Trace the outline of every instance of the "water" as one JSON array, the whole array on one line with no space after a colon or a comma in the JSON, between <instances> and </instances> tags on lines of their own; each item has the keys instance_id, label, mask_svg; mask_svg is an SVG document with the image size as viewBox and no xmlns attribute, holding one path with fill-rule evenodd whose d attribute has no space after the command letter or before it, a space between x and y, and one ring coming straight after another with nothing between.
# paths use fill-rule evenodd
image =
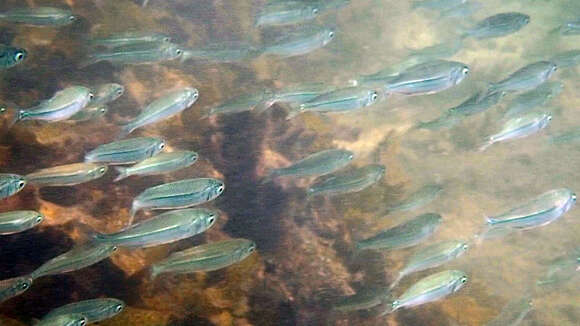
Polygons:
<instances>
[{"instance_id":1,"label":"water","mask_svg":"<svg viewBox=\"0 0 580 326\"><path fill-rule=\"evenodd\" d=\"M83 161L84 154L97 146L115 140L121 124L136 116L142 108L173 88L197 87L200 97L192 107L165 121L136 130L132 136L162 136L169 150L194 150L200 159L190 167L167 174L129 178L114 184L114 169L98 180L71 187L38 188L28 185L20 193L3 200L2 212L19 209L39 210L47 218L32 230L0 237L0 279L22 276L85 240L87 227L107 233L119 231L128 223L132 199L147 188L166 182L202 177L224 180L227 190L206 206L220 211L220 217L209 231L192 238L148 249L119 249L108 259L79 271L37 279L28 291L0 305L0 325L27 325L58 307L81 300L108 297L121 299L128 305L121 314L99 325L482 325L496 317L507 303L531 295L535 309L524 318L523 325L578 325L579 277L547 287L534 286L549 268L544 263L569 252L578 245L580 230L577 207L547 226L475 244L473 236L481 232L487 215L496 215L546 191L562 187L580 190L577 144L550 145L547 138L580 125L574 110L579 105L577 67L561 69L550 79L563 82L565 90L548 105L554 119L546 129L524 139L494 145L481 154L477 149L489 135L499 131L506 106L514 95L508 95L496 106L438 131L413 129L418 121L428 121L527 64L573 48L578 36L555 36L549 33L562 23L580 16L580 3L575 1L489 0L473 17L439 20L437 11L411 10L409 1L352 0L349 5L320 14L315 21L336 28L336 37L324 47L306 55L284 58L263 56L237 64L192 61L133 66L102 63L78 69L85 56L85 37L132 30L168 33L176 43L199 49L209 44L265 44L292 27L255 29L254 16L265 1L149 0L146 7L128 0L4 1L0 4L0 11L22 6L69 6L80 18L71 25L57 28L39 28L0 23L0 41L28 50L28 58L13 68L0 71L0 100L27 108L73 84L91 86L112 82L125 85L125 94L112 104L103 119L76 123L21 122L0 138L2 173L27 174L39 169ZM460 84L439 94L410 97L393 95L375 105L354 112L327 116L307 113L286 121L286 110L278 105L262 114L246 112L200 119L209 109L234 98L303 83L322 83L346 88L358 76L373 73L405 59L410 50L452 41L461 28L499 12L518 11L529 15L532 21L515 34L488 40L464 39L464 48L448 59L470 65L470 75ZM426 243L458 239L474 241L467 253L442 266L407 276L393 291L396 298L417 281L438 271L457 269L467 273L470 281L456 293L441 300L380 317L372 309L341 313L331 310L344 296L389 286L414 248L387 252L355 251L353 243L425 212L437 212L444 218L441 227ZM354 194L306 199L305 190L314 179L281 178L268 184L261 181L269 169L282 167L328 147L346 149L356 153L351 168L377 163L387 166L386 175L374 186ZM153 282L148 277L148 266L179 250L232 238L246 238L256 242L257 250L246 259L223 270L183 275L161 275ZM439 183L445 189L428 205L406 212L376 216L426 184ZM138 216L137 221L156 215L159 211Z\"/></svg>"}]
</instances>

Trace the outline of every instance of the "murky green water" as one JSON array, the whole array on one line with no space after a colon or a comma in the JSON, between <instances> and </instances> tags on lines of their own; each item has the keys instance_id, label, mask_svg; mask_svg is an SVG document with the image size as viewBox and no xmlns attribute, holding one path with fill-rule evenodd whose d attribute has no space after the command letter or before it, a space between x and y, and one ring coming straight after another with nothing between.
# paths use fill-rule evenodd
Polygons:
<instances>
[{"instance_id":1,"label":"murky green water","mask_svg":"<svg viewBox=\"0 0 580 326\"><path fill-rule=\"evenodd\" d=\"M284 35L309 25L255 28L254 18L266 1L235 0L150 0L145 7L131 0L3 1L0 5L0 12L22 6L70 8L79 19L67 26L40 28L0 21L0 42L23 48L29 53L22 63L0 72L0 102L27 109L68 86L119 83L125 87L124 95L109 105L106 115L82 122L20 122L0 135L0 172L24 175L40 169L83 161L85 153L116 139L120 128L154 100L179 87L196 87L200 99L180 114L134 131L131 136L163 137L167 151L188 150L198 152L199 160L189 167L163 174L130 177L117 183L113 167L101 178L75 186L43 187L28 185L16 195L2 200L2 212L27 209L41 212L46 217L40 225L23 232L0 236L0 280L30 274L43 263L86 241L89 228L106 234L121 230L129 222L132 199L151 186L192 178L213 178L225 181L225 193L202 205L220 213L216 223L203 233L168 244L144 248L120 248L108 259L78 271L37 278L28 291L0 304L0 325L29 325L55 308L77 301L107 297L123 300L126 305L122 313L98 325L486 325L509 303L530 296L534 308L519 325L576 325L580 323L578 263L553 263L556 258L569 262L580 242L576 207L549 225L488 240L477 237L485 227L485 216L497 215L551 189L564 187L579 192L578 143L550 144L549 137L578 127L580 120L574 112L580 103L576 91L580 85L577 66L558 70L549 80L563 82L563 92L538 109L553 113L549 126L530 137L493 145L482 153L477 150L489 135L500 131L507 106L517 94L508 94L487 111L465 117L452 126L434 130L414 128L417 123L433 120L474 94L529 63L550 58L557 53L577 49L580 36L560 36L553 29L580 16L580 1L489 0L471 16L440 19L438 10L411 9L410 1L352 0L345 7L324 10L311 23L332 28L333 40L311 53L286 58L270 55L258 55L265 45L275 43ZM490 39L465 38L462 49L448 59L469 65L469 76L455 87L429 96L381 95L377 104L345 114L302 113L287 121L288 106L279 103L263 113L241 112L201 119L214 107L239 98L246 105L258 96L300 84L348 87L351 81L406 60L411 50L456 40L463 29L488 16L503 12L523 12L531 17L530 23L514 34ZM227 48L249 48L238 62L235 54L225 62L193 60L137 65L101 63L80 67L90 53L86 40L126 31L166 33L179 48L215 52ZM282 167L329 147L353 151L354 157L344 172L373 163L387 166L381 180L360 192L327 197L306 197L306 190L316 178L263 180L270 169ZM215 271L184 274L164 274L151 281L148 268L176 251L233 238L246 238L256 243L256 251L240 262ZM407 275L376 307L346 312L333 309L348 294L383 294L414 250L442 240L462 240L470 243L467 253L441 266ZM356 242L429 211L443 216L439 229L416 247L390 251L354 249ZM452 268L466 272L469 281L455 293L440 300L378 316L396 298L423 277ZM389 209L426 184L439 184L444 189L420 205L388 213ZM552 268L559 281L544 285L536 285ZM141 222L165 211L138 212L136 220Z\"/></svg>"}]
</instances>

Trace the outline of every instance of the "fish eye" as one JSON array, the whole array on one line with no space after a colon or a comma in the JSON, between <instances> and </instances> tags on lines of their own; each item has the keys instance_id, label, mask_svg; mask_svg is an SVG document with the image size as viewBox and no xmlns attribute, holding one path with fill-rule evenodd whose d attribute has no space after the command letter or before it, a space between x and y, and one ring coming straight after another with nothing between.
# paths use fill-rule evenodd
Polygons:
<instances>
[{"instance_id":1,"label":"fish eye","mask_svg":"<svg viewBox=\"0 0 580 326\"><path fill-rule=\"evenodd\" d=\"M331 32L328 33L328 37L332 39L334 37L335 33L331 31Z\"/></svg>"},{"instance_id":2,"label":"fish eye","mask_svg":"<svg viewBox=\"0 0 580 326\"><path fill-rule=\"evenodd\" d=\"M100 109L100 113L105 114L107 111L107 109L103 107L101 108Z\"/></svg>"},{"instance_id":3,"label":"fish eye","mask_svg":"<svg viewBox=\"0 0 580 326\"><path fill-rule=\"evenodd\" d=\"M20 182L19 180L17 187L18 185L18 189L22 189L26 184L26 182L22 180Z\"/></svg>"},{"instance_id":4,"label":"fish eye","mask_svg":"<svg viewBox=\"0 0 580 326\"><path fill-rule=\"evenodd\" d=\"M7 109L6 107L2 106L0 106L0 114L3 113L5 113Z\"/></svg>"},{"instance_id":5,"label":"fish eye","mask_svg":"<svg viewBox=\"0 0 580 326\"><path fill-rule=\"evenodd\" d=\"M208 220L210 225L214 223L213 222L215 221L215 216L214 214L210 214L210 216Z\"/></svg>"},{"instance_id":6,"label":"fish eye","mask_svg":"<svg viewBox=\"0 0 580 326\"><path fill-rule=\"evenodd\" d=\"M100 169L99 167L99 174L104 174L106 172L106 168L105 167L101 167Z\"/></svg>"},{"instance_id":7,"label":"fish eye","mask_svg":"<svg viewBox=\"0 0 580 326\"><path fill-rule=\"evenodd\" d=\"M169 37L164 37L163 40L164 42L169 43L171 42L171 38Z\"/></svg>"},{"instance_id":8,"label":"fish eye","mask_svg":"<svg viewBox=\"0 0 580 326\"><path fill-rule=\"evenodd\" d=\"M119 89L116 91L117 95L121 96L123 94L123 90L121 89Z\"/></svg>"},{"instance_id":9,"label":"fish eye","mask_svg":"<svg viewBox=\"0 0 580 326\"><path fill-rule=\"evenodd\" d=\"M199 94L200 93L196 92L193 94L193 98L196 99L198 98Z\"/></svg>"},{"instance_id":10,"label":"fish eye","mask_svg":"<svg viewBox=\"0 0 580 326\"><path fill-rule=\"evenodd\" d=\"M113 253L114 252L118 250L118 247L117 246L113 246L112 249Z\"/></svg>"},{"instance_id":11,"label":"fish eye","mask_svg":"<svg viewBox=\"0 0 580 326\"><path fill-rule=\"evenodd\" d=\"M222 186L219 186L217 190L217 191L220 195L224 190L223 184Z\"/></svg>"},{"instance_id":12,"label":"fish eye","mask_svg":"<svg viewBox=\"0 0 580 326\"><path fill-rule=\"evenodd\" d=\"M371 95L371 100L372 102L376 101L378 97L378 93L375 91L373 91Z\"/></svg>"},{"instance_id":13,"label":"fish eye","mask_svg":"<svg viewBox=\"0 0 580 326\"><path fill-rule=\"evenodd\" d=\"M463 250L467 250L469 247L469 245L467 244L465 244L462 246Z\"/></svg>"},{"instance_id":14,"label":"fish eye","mask_svg":"<svg viewBox=\"0 0 580 326\"><path fill-rule=\"evenodd\" d=\"M79 321L79 325L81 326L85 326L86 324L86 320L87 319L83 318Z\"/></svg>"},{"instance_id":15,"label":"fish eye","mask_svg":"<svg viewBox=\"0 0 580 326\"><path fill-rule=\"evenodd\" d=\"M318 8L313 8L312 13L315 15L317 15L319 11Z\"/></svg>"},{"instance_id":16,"label":"fish eye","mask_svg":"<svg viewBox=\"0 0 580 326\"><path fill-rule=\"evenodd\" d=\"M35 221L37 224L42 222L43 221L43 217L42 215L38 215L35 220Z\"/></svg>"},{"instance_id":17,"label":"fish eye","mask_svg":"<svg viewBox=\"0 0 580 326\"><path fill-rule=\"evenodd\" d=\"M553 71L557 71L558 69L558 68L555 64L553 67Z\"/></svg>"},{"instance_id":18,"label":"fish eye","mask_svg":"<svg viewBox=\"0 0 580 326\"><path fill-rule=\"evenodd\" d=\"M70 22L77 20L77 17L73 15L69 16L69 21L72 21Z\"/></svg>"},{"instance_id":19,"label":"fish eye","mask_svg":"<svg viewBox=\"0 0 580 326\"><path fill-rule=\"evenodd\" d=\"M572 196L571 195L573 201L576 201L577 196L575 195L577 194L573 193Z\"/></svg>"},{"instance_id":20,"label":"fish eye","mask_svg":"<svg viewBox=\"0 0 580 326\"><path fill-rule=\"evenodd\" d=\"M159 145L159 149L162 150L165 148L165 143L160 143Z\"/></svg>"},{"instance_id":21,"label":"fish eye","mask_svg":"<svg viewBox=\"0 0 580 326\"><path fill-rule=\"evenodd\" d=\"M14 58L16 61L20 61L24 59L24 54L23 52L19 52L15 54Z\"/></svg>"},{"instance_id":22,"label":"fish eye","mask_svg":"<svg viewBox=\"0 0 580 326\"><path fill-rule=\"evenodd\" d=\"M256 248L255 249L255 245L251 245L248 249L249 254L250 253L254 252Z\"/></svg>"},{"instance_id":23,"label":"fish eye","mask_svg":"<svg viewBox=\"0 0 580 326\"><path fill-rule=\"evenodd\" d=\"M352 160L354 157L353 153L352 155L351 153L348 157L349 160Z\"/></svg>"},{"instance_id":24,"label":"fish eye","mask_svg":"<svg viewBox=\"0 0 580 326\"><path fill-rule=\"evenodd\" d=\"M180 56L182 54L182 50L181 49L177 49L175 52L177 56Z\"/></svg>"},{"instance_id":25,"label":"fish eye","mask_svg":"<svg viewBox=\"0 0 580 326\"><path fill-rule=\"evenodd\" d=\"M469 68L465 67L462 69L462 74L465 75L467 75L469 72Z\"/></svg>"},{"instance_id":26,"label":"fish eye","mask_svg":"<svg viewBox=\"0 0 580 326\"><path fill-rule=\"evenodd\" d=\"M462 277L460 281L462 284L465 284L467 281L468 280L467 277Z\"/></svg>"},{"instance_id":27,"label":"fish eye","mask_svg":"<svg viewBox=\"0 0 580 326\"><path fill-rule=\"evenodd\" d=\"M552 120L552 116L550 114L547 118L548 121L551 121Z\"/></svg>"},{"instance_id":28,"label":"fish eye","mask_svg":"<svg viewBox=\"0 0 580 326\"><path fill-rule=\"evenodd\" d=\"M89 100L93 100L94 98L94 94L92 93L90 93L88 94Z\"/></svg>"},{"instance_id":29,"label":"fish eye","mask_svg":"<svg viewBox=\"0 0 580 326\"><path fill-rule=\"evenodd\" d=\"M117 312L117 313L121 311L123 309L123 305L119 304L115 306L115 312Z\"/></svg>"},{"instance_id":30,"label":"fish eye","mask_svg":"<svg viewBox=\"0 0 580 326\"><path fill-rule=\"evenodd\" d=\"M29 287L30 286L28 282L24 282L20 285L20 289L23 290L27 290Z\"/></svg>"}]
</instances>

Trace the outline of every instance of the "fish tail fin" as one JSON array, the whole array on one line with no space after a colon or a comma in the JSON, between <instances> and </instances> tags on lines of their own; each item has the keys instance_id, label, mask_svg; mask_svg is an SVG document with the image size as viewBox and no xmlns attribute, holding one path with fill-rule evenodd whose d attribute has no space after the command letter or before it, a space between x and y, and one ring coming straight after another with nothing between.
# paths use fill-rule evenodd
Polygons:
<instances>
[{"instance_id":1,"label":"fish tail fin","mask_svg":"<svg viewBox=\"0 0 580 326\"><path fill-rule=\"evenodd\" d=\"M211 112L209 111L201 115L199 119L202 120L207 119L211 116Z\"/></svg>"},{"instance_id":2,"label":"fish tail fin","mask_svg":"<svg viewBox=\"0 0 580 326\"><path fill-rule=\"evenodd\" d=\"M134 129L131 124L121 124L120 127L121 128L119 133L116 138L118 140L122 139L129 135Z\"/></svg>"},{"instance_id":3,"label":"fish tail fin","mask_svg":"<svg viewBox=\"0 0 580 326\"><path fill-rule=\"evenodd\" d=\"M140 205L137 202L133 202L130 212L130 217L128 221L127 226L128 226L132 225L136 214L141 209Z\"/></svg>"},{"instance_id":4,"label":"fish tail fin","mask_svg":"<svg viewBox=\"0 0 580 326\"><path fill-rule=\"evenodd\" d=\"M154 265L150 267L149 272L149 280L152 281L156 279L158 275L162 272L160 267L155 265Z\"/></svg>"},{"instance_id":5,"label":"fish tail fin","mask_svg":"<svg viewBox=\"0 0 580 326\"><path fill-rule=\"evenodd\" d=\"M24 120L26 117L25 111L23 110L17 110L12 118L11 118L6 127L6 131L7 130L11 129L14 125L20 121Z\"/></svg>"},{"instance_id":6,"label":"fish tail fin","mask_svg":"<svg viewBox=\"0 0 580 326\"><path fill-rule=\"evenodd\" d=\"M100 61L101 61L97 56L93 55L88 55L88 57L79 62L78 66L80 69L85 68L92 65L97 63Z\"/></svg>"},{"instance_id":7,"label":"fish tail fin","mask_svg":"<svg viewBox=\"0 0 580 326\"><path fill-rule=\"evenodd\" d=\"M392 313L397 309L394 302L390 304L387 304L387 306L384 311L379 314L378 317L382 317L384 316Z\"/></svg>"},{"instance_id":8,"label":"fish tail fin","mask_svg":"<svg viewBox=\"0 0 580 326\"><path fill-rule=\"evenodd\" d=\"M115 177L114 182L117 182L124 179L128 177L128 173L127 172L128 168L124 167L114 167L118 174L116 178Z\"/></svg>"},{"instance_id":9,"label":"fish tail fin","mask_svg":"<svg viewBox=\"0 0 580 326\"><path fill-rule=\"evenodd\" d=\"M292 119L302 113L304 108L304 104L291 104L290 107L290 109L286 117L286 120L288 120Z\"/></svg>"},{"instance_id":10,"label":"fish tail fin","mask_svg":"<svg viewBox=\"0 0 580 326\"><path fill-rule=\"evenodd\" d=\"M273 169L269 171L268 172L264 178L261 183L264 184L271 182L274 179L280 175L280 173L278 169Z\"/></svg>"},{"instance_id":11,"label":"fish tail fin","mask_svg":"<svg viewBox=\"0 0 580 326\"><path fill-rule=\"evenodd\" d=\"M273 99L269 99L262 101L255 106L253 110L260 114L264 113L266 111L276 103L276 100L272 98Z\"/></svg>"},{"instance_id":12,"label":"fish tail fin","mask_svg":"<svg viewBox=\"0 0 580 326\"><path fill-rule=\"evenodd\" d=\"M391 290L398 285L398 283L402 280L403 276L402 272L401 274L400 272L397 277L391 284L389 287L389 290Z\"/></svg>"},{"instance_id":13,"label":"fish tail fin","mask_svg":"<svg viewBox=\"0 0 580 326\"><path fill-rule=\"evenodd\" d=\"M487 141L478 148L478 151L481 152L485 151L486 149L492 145L493 145L494 142L491 140L489 140Z\"/></svg>"}]
</instances>

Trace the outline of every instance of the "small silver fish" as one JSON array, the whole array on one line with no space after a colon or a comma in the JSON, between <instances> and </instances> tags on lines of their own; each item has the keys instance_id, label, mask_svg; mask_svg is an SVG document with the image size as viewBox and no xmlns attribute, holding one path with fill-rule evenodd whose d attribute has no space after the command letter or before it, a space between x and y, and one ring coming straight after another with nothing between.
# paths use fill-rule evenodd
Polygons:
<instances>
[{"instance_id":1,"label":"small silver fish","mask_svg":"<svg viewBox=\"0 0 580 326\"><path fill-rule=\"evenodd\" d=\"M135 163L154 156L165 149L166 145L163 139L151 137L137 137L117 141L101 145L100 145L91 151L85 154L85 162L114 164L126 164Z\"/></svg>"},{"instance_id":2,"label":"small silver fish","mask_svg":"<svg viewBox=\"0 0 580 326\"><path fill-rule=\"evenodd\" d=\"M283 176L304 177L325 175L341 169L350 163L354 157L354 155L351 151L336 149L328 149L312 154L294 163L287 167L272 170L265 179L268 180Z\"/></svg>"},{"instance_id":3,"label":"small silver fish","mask_svg":"<svg viewBox=\"0 0 580 326\"><path fill-rule=\"evenodd\" d=\"M542 106L546 104L552 99L562 92L564 85L560 82L548 82L543 84L542 84L534 89L519 95L510 102L504 116L507 117L513 117L524 113L530 111L539 106Z\"/></svg>"},{"instance_id":4,"label":"small silver fish","mask_svg":"<svg viewBox=\"0 0 580 326\"><path fill-rule=\"evenodd\" d=\"M306 21L311 20L318 16L320 9L313 3L297 1L284 1L282 2L274 2L266 3L257 16L255 25L256 27L277 26L281 26L302 23Z\"/></svg>"},{"instance_id":5,"label":"small silver fish","mask_svg":"<svg viewBox=\"0 0 580 326\"><path fill-rule=\"evenodd\" d=\"M403 71L394 78L386 83L384 89L387 94L396 93L394 94L411 95L434 94L457 85L463 81L468 75L470 70L468 66L459 62L440 60L434 60L413 66Z\"/></svg>"},{"instance_id":6,"label":"small silver fish","mask_svg":"<svg viewBox=\"0 0 580 326\"><path fill-rule=\"evenodd\" d=\"M489 137L486 143L479 148L479 151L484 151L490 146L496 143L522 138L526 137L538 132L543 129L548 125L552 118L551 114L546 112L533 112L509 120L505 123L501 131Z\"/></svg>"},{"instance_id":7,"label":"small silver fish","mask_svg":"<svg viewBox=\"0 0 580 326\"><path fill-rule=\"evenodd\" d=\"M35 279L45 276L61 274L79 270L97 263L108 258L111 254L117 250L116 246L106 243L87 243L75 247L72 249L46 262L29 275L30 278Z\"/></svg>"},{"instance_id":8,"label":"small silver fish","mask_svg":"<svg viewBox=\"0 0 580 326\"><path fill-rule=\"evenodd\" d=\"M152 175L167 173L179 170L190 166L196 162L198 158L198 153L191 151L175 151L177 152L161 153L153 157L146 159L131 167L117 167L115 168L119 174L115 179L114 182L121 180L130 176L139 175L139 176Z\"/></svg>"},{"instance_id":9,"label":"small silver fish","mask_svg":"<svg viewBox=\"0 0 580 326\"><path fill-rule=\"evenodd\" d=\"M572 279L575 275L580 275L580 247L572 249L572 251L547 262L546 273L535 283L540 286L556 285Z\"/></svg>"},{"instance_id":10,"label":"small silver fish","mask_svg":"<svg viewBox=\"0 0 580 326\"><path fill-rule=\"evenodd\" d=\"M464 18L472 15L481 9L484 5L480 2L470 0L460 5L440 11L440 18Z\"/></svg>"},{"instance_id":11,"label":"small silver fish","mask_svg":"<svg viewBox=\"0 0 580 326\"><path fill-rule=\"evenodd\" d=\"M154 263L151 269L151 278L155 278L162 273L178 273L180 274L204 271L212 271L224 268L239 262L245 259L255 251L256 247L255 242L245 239L232 239L223 241L200 245L195 247L178 252L174 252L168 257L160 262Z\"/></svg>"},{"instance_id":12,"label":"small silver fish","mask_svg":"<svg viewBox=\"0 0 580 326\"><path fill-rule=\"evenodd\" d=\"M38 322L35 326L83 326L87 325L87 321L86 317L80 314L68 314L64 315L51 316L44 318Z\"/></svg>"},{"instance_id":13,"label":"small silver fish","mask_svg":"<svg viewBox=\"0 0 580 326\"><path fill-rule=\"evenodd\" d=\"M555 31L559 32L560 34L565 36L574 35L579 35L580 33L580 18L576 19L565 22L558 28Z\"/></svg>"},{"instance_id":14,"label":"small silver fish","mask_svg":"<svg viewBox=\"0 0 580 326\"><path fill-rule=\"evenodd\" d=\"M31 184L42 186L71 186L91 181L102 177L108 170L107 166L93 163L75 163L73 164L63 165L39 170L25 176L26 180Z\"/></svg>"},{"instance_id":15,"label":"small silver fish","mask_svg":"<svg viewBox=\"0 0 580 326\"><path fill-rule=\"evenodd\" d=\"M125 90L124 86L116 83L106 83L100 85L96 87L95 96L93 100L90 104L92 106L98 106L109 103L114 101L123 95Z\"/></svg>"},{"instance_id":16,"label":"small silver fish","mask_svg":"<svg viewBox=\"0 0 580 326\"><path fill-rule=\"evenodd\" d=\"M559 53L553 56L549 61L555 63L557 67L562 68L567 68L579 65L580 63L580 50L569 50L571 51L567 51Z\"/></svg>"},{"instance_id":17,"label":"small silver fish","mask_svg":"<svg viewBox=\"0 0 580 326\"><path fill-rule=\"evenodd\" d=\"M504 91L509 92L513 92L529 90L537 87L547 81L553 74L557 70L557 66L553 63L548 61L539 61L527 65L511 74L505 79L499 82L490 84L489 89L490 92Z\"/></svg>"},{"instance_id":18,"label":"small silver fish","mask_svg":"<svg viewBox=\"0 0 580 326\"><path fill-rule=\"evenodd\" d=\"M336 87L317 83L306 83L308 84L294 85L276 91L270 95L263 105L256 107L255 109L259 114L265 111L275 104L292 104L298 106L307 102L323 94L336 90Z\"/></svg>"},{"instance_id":19,"label":"small silver fish","mask_svg":"<svg viewBox=\"0 0 580 326\"><path fill-rule=\"evenodd\" d=\"M379 93L375 90L364 87L351 87L347 88L343 88L320 95L306 102L292 108L288 114L286 119L291 119L301 113L306 112L333 113L340 113L352 111L373 105L379 100Z\"/></svg>"},{"instance_id":20,"label":"small silver fish","mask_svg":"<svg viewBox=\"0 0 580 326\"><path fill-rule=\"evenodd\" d=\"M198 178L196 179L187 179L169 183L163 184L146 189L140 194L134 198L131 210L131 216L135 216L136 212L142 209L165 209L184 208L201 204L213 200L222 194L225 189L225 184L220 180L209 178Z\"/></svg>"},{"instance_id":21,"label":"small silver fish","mask_svg":"<svg viewBox=\"0 0 580 326\"><path fill-rule=\"evenodd\" d=\"M44 318L53 318L64 315L77 314L84 316L86 319L87 324L98 322L108 319L122 312L125 307L125 303L120 300L112 298L100 298L98 299L94 299L81 301L65 305L58 308L54 309L47 314Z\"/></svg>"},{"instance_id":22,"label":"small silver fish","mask_svg":"<svg viewBox=\"0 0 580 326\"><path fill-rule=\"evenodd\" d=\"M329 195L329 196L348 193L359 192L371 186L379 181L384 175L386 170L385 166L377 164L370 164L347 172L328 176L314 182L307 190L307 196L310 197L318 195Z\"/></svg>"},{"instance_id":23,"label":"small silver fish","mask_svg":"<svg viewBox=\"0 0 580 326\"><path fill-rule=\"evenodd\" d=\"M135 130L144 126L164 120L177 114L188 108L195 103L199 96L199 93L197 89L189 87L185 87L167 93L162 96L151 103L141 111L141 113L131 121L122 126L120 137L124 137Z\"/></svg>"},{"instance_id":24,"label":"small silver fish","mask_svg":"<svg viewBox=\"0 0 580 326\"><path fill-rule=\"evenodd\" d=\"M104 116L108 111L108 106L104 105L98 106L88 106L84 108L69 118L68 121L73 122L81 122L93 120Z\"/></svg>"},{"instance_id":25,"label":"small silver fish","mask_svg":"<svg viewBox=\"0 0 580 326\"><path fill-rule=\"evenodd\" d=\"M19 175L13 174L0 173L0 200L11 196L15 194L21 190L26 186L27 182L24 177Z\"/></svg>"},{"instance_id":26,"label":"small silver fish","mask_svg":"<svg viewBox=\"0 0 580 326\"><path fill-rule=\"evenodd\" d=\"M452 8L460 5L466 3L467 0L420 0L416 1L413 1L410 8L415 9L422 8L436 10L442 10Z\"/></svg>"},{"instance_id":27,"label":"small silver fish","mask_svg":"<svg viewBox=\"0 0 580 326\"><path fill-rule=\"evenodd\" d=\"M1 303L11 298L19 295L23 293L29 289L34 281L29 277L24 277L18 277L4 280L0 280L0 303Z\"/></svg>"},{"instance_id":28,"label":"small silver fish","mask_svg":"<svg viewBox=\"0 0 580 326\"><path fill-rule=\"evenodd\" d=\"M100 243L111 244L126 247L150 247L170 243L196 235L206 231L213 225L219 216L217 212L209 209L201 208L193 208L170 211L156 216L152 218L136 224L132 224L120 232L109 234L94 234L94 240Z\"/></svg>"},{"instance_id":29,"label":"small silver fish","mask_svg":"<svg viewBox=\"0 0 580 326\"><path fill-rule=\"evenodd\" d=\"M46 7L37 7L33 8L16 8L0 13L0 21L23 24L33 26L45 27L58 26L62 26L70 24L74 22L78 19L69 9Z\"/></svg>"},{"instance_id":30,"label":"small silver fish","mask_svg":"<svg viewBox=\"0 0 580 326\"><path fill-rule=\"evenodd\" d=\"M207 118L211 116L231 114L239 113L244 112L251 111L258 107L265 105L272 96L270 90L266 90L255 94L244 95L228 100L221 104L217 106L212 107L208 112L201 117L203 119Z\"/></svg>"},{"instance_id":31,"label":"small silver fish","mask_svg":"<svg viewBox=\"0 0 580 326\"><path fill-rule=\"evenodd\" d=\"M458 116L465 117L480 113L485 111L491 107L499 103L502 98L504 98L507 93L503 91L499 91L491 92L487 91L483 93L477 93L472 96L457 106L449 109L448 113Z\"/></svg>"},{"instance_id":32,"label":"small silver fish","mask_svg":"<svg viewBox=\"0 0 580 326\"><path fill-rule=\"evenodd\" d=\"M44 216L40 213L35 211L29 210L18 210L16 211L12 211L0 213L0 235L4 235L18 233L32 228L39 224L44 220Z\"/></svg>"},{"instance_id":33,"label":"small silver fish","mask_svg":"<svg viewBox=\"0 0 580 326\"><path fill-rule=\"evenodd\" d=\"M15 66L23 61L28 56L28 52L24 49L2 44L0 44L0 70L8 69Z\"/></svg>"},{"instance_id":34,"label":"small silver fish","mask_svg":"<svg viewBox=\"0 0 580 326\"><path fill-rule=\"evenodd\" d=\"M452 127L461 121L463 117L446 112L437 118L429 121L423 122L421 121L414 127L418 129L437 130L443 128L448 128Z\"/></svg>"},{"instance_id":35,"label":"small silver fish","mask_svg":"<svg viewBox=\"0 0 580 326\"><path fill-rule=\"evenodd\" d=\"M84 61L80 63L80 67L86 67L104 61L114 64L150 64L174 60L180 58L183 54L183 49L179 46L172 43L160 42L145 42L126 45L103 49L89 53L88 57Z\"/></svg>"},{"instance_id":36,"label":"small silver fish","mask_svg":"<svg viewBox=\"0 0 580 326\"><path fill-rule=\"evenodd\" d=\"M333 310L344 312L349 312L353 311L366 309L370 309L379 305L391 299L391 294L388 288L380 287L382 288L375 288L365 289L360 291L353 295L344 297L337 301L333 306Z\"/></svg>"},{"instance_id":37,"label":"small silver fish","mask_svg":"<svg viewBox=\"0 0 580 326\"><path fill-rule=\"evenodd\" d=\"M439 184L427 184L420 188L415 192L411 194L396 205L392 206L388 209L389 212L398 211L403 211L412 210L426 205L435 199L444 188Z\"/></svg>"},{"instance_id":38,"label":"small silver fish","mask_svg":"<svg viewBox=\"0 0 580 326\"><path fill-rule=\"evenodd\" d=\"M251 44L243 42L229 42L225 43L214 43L203 46L199 48L185 48L181 57L181 63L191 60L214 63L238 63L253 59L262 54L262 50Z\"/></svg>"},{"instance_id":39,"label":"small silver fish","mask_svg":"<svg viewBox=\"0 0 580 326\"><path fill-rule=\"evenodd\" d=\"M515 326L520 325L523 320L532 309L533 311L533 303L532 299L526 296L522 298L517 298L507 303L498 316L489 322L484 325L486 326Z\"/></svg>"},{"instance_id":40,"label":"small silver fish","mask_svg":"<svg viewBox=\"0 0 580 326\"><path fill-rule=\"evenodd\" d=\"M335 36L335 32L333 29L324 27L325 28L318 28L308 29L289 34L284 37L277 40L271 44L266 45L263 49L264 54L281 56L282 57L288 57L308 54L309 53L325 46L333 40Z\"/></svg>"},{"instance_id":41,"label":"small silver fish","mask_svg":"<svg viewBox=\"0 0 580 326\"><path fill-rule=\"evenodd\" d=\"M529 23L531 19L530 16L522 13L514 12L506 12L504 13L500 13L486 18L475 24L475 26L467 30L462 37L473 37L479 39L495 38L512 34L520 30Z\"/></svg>"},{"instance_id":42,"label":"small silver fish","mask_svg":"<svg viewBox=\"0 0 580 326\"><path fill-rule=\"evenodd\" d=\"M105 47L110 48L129 45L143 43L171 43L171 37L165 34L161 33L150 32L132 31L128 31L110 35L106 37L94 38L89 40L89 44L93 46L101 46Z\"/></svg>"}]
</instances>

